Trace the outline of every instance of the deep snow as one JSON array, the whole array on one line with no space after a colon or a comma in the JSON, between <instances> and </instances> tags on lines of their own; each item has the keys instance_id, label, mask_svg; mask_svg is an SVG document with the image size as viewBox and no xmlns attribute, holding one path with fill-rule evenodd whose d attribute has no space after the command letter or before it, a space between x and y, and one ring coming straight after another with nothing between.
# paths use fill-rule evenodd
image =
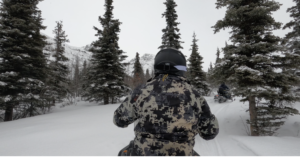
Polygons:
<instances>
[{"instance_id":1,"label":"deep snow","mask_svg":"<svg viewBox=\"0 0 300 168\"><path fill-rule=\"evenodd\" d=\"M0 156L116 156L121 148L125 146L134 138L133 125L124 129L116 127L113 123L113 112L120 104L108 105L99 105L95 103L80 102L76 105L68 106L64 108L55 107L49 114L9 122L5 122L0 123ZM247 108L248 104L243 104L237 100L233 102L228 102L221 104L215 103L212 97L206 97L211 110L219 120L220 128L220 133L214 140L206 141L202 139L197 135L195 149L201 156L300 156L300 137L299 133L300 127L300 116L289 117L283 127L278 131L278 135L271 137L252 137L248 136L243 121L249 118L249 113L245 112ZM296 103L295 107L300 110L300 103Z\"/></svg>"}]
</instances>

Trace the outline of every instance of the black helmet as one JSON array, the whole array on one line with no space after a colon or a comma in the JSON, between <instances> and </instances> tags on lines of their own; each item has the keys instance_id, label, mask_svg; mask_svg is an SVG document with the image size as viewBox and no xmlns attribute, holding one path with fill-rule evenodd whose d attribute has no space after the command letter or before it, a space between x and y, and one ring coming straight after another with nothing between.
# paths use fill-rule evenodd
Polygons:
<instances>
[{"instance_id":1,"label":"black helmet","mask_svg":"<svg viewBox=\"0 0 300 168\"><path fill-rule=\"evenodd\" d=\"M162 49L162 50L158 52L155 58L154 64L155 74L172 74L182 76L184 76L185 72L187 71L186 66L186 59L184 55L178 50L171 48L165 48L167 49Z\"/></svg>"}]
</instances>

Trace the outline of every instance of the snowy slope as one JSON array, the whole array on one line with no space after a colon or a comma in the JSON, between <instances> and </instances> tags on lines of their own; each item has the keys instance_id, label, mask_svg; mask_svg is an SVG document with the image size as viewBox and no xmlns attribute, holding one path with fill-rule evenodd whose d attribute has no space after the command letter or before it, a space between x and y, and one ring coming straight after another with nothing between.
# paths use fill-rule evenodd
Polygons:
<instances>
[{"instance_id":1,"label":"snowy slope","mask_svg":"<svg viewBox=\"0 0 300 168\"><path fill-rule=\"evenodd\" d=\"M145 74L147 69L148 69L150 74L151 74L151 73L154 68L153 65L154 67L154 55L150 54L145 54L142 56L140 56L140 62L144 71ZM126 73L131 76L132 76L133 69L135 61L135 58L129 61L129 66L126 67Z\"/></svg>"},{"instance_id":2,"label":"snowy slope","mask_svg":"<svg viewBox=\"0 0 300 168\"><path fill-rule=\"evenodd\" d=\"M219 121L220 128L220 132L216 139L209 141L202 140L200 137L197 137L197 142L194 148L199 151L202 155L209 156L300 156L300 133L299 135L300 126L294 126L300 123L300 116L289 117L287 121L283 127L279 130L277 136L269 137L249 137L247 134L247 129L245 126L245 120L249 118L249 113L245 112L248 107L248 103L242 103L237 100L233 102L227 102L223 104L219 104L214 102L212 98L206 98L209 104L213 113L215 114ZM295 107L300 111L300 105L298 102Z\"/></svg>"},{"instance_id":3,"label":"snowy slope","mask_svg":"<svg viewBox=\"0 0 300 168\"><path fill-rule=\"evenodd\" d=\"M112 114L118 105L113 105L101 106L84 102L80 102L77 106L71 106L64 108L60 108L54 109L53 113L15 121L6 123L0 123L0 137L1 141L0 146L0 155L3 156L65 156L97 156L114 155L118 152L118 148L125 146L127 142L134 137L132 130L132 126L124 130L115 127L112 122Z\"/></svg>"},{"instance_id":4,"label":"snowy slope","mask_svg":"<svg viewBox=\"0 0 300 168\"><path fill-rule=\"evenodd\" d=\"M70 106L63 108L55 108L52 113L5 123L0 123L0 156L116 156L120 149L127 145L134 137L133 128L133 124L124 129L116 127L112 122L114 111L120 104L110 105L98 105L94 103L81 102L74 106ZM300 116L290 117L284 126L278 131L278 135L273 137L248 137L242 119L249 119L249 114L245 112L247 105L237 101L220 104L213 102L213 97L206 97L212 111L219 120L220 128L220 133L213 141L206 141L197 136L196 141L195 149L201 156L300 156L300 137L299 133L300 127ZM300 103L296 103L295 107L300 110Z\"/></svg>"}]
</instances>

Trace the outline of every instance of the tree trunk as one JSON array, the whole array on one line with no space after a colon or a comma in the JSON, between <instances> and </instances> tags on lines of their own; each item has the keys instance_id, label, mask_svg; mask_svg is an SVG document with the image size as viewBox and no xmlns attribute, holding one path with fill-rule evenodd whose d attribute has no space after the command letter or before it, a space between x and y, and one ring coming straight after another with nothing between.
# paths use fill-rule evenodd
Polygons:
<instances>
[{"instance_id":1,"label":"tree trunk","mask_svg":"<svg viewBox=\"0 0 300 168\"><path fill-rule=\"evenodd\" d=\"M111 104L114 104L114 97L112 97L111 100Z\"/></svg>"},{"instance_id":2,"label":"tree trunk","mask_svg":"<svg viewBox=\"0 0 300 168\"><path fill-rule=\"evenodd\" d=\"M109 103L109 97L107 93L104 98L104 105L110 104Z\"/></svg>"},{"instance_id":3,"label":"tree trunk","mask_svg":"<svg viewBox=\"0 0 300 168\"><path fill-rule=\"evenodd\" d=\"M257 124L256 121L257 117L257 113L255 109L255 105L256 105L255 101L255 97L254 96L250 96L249 99L249 104L250 120L250 124L251 136L259 136L257 128Z\"/></svg>"},{"instance_id":4,"label":"tree trunk","mask_svg":"<svg viewBox=\"0 0 300 168\"><path fill-rule=\"evenodd\" d=\"M5 116L4 121L12 121L13 119L13 110L14 106L13 108L13 103L10 102L6 103L6 105Z\"/></svg>"},{"instance_id":5,"label":"tree trunk","mask_svg":"<svg viewBox=\"0 0 300 168\"><path fill-rule=\"evenodd\" d=\"M33 117L34 115L34 108L32 102L30 104L29 113L29 117Z\"/></svg>"}]
</instances>

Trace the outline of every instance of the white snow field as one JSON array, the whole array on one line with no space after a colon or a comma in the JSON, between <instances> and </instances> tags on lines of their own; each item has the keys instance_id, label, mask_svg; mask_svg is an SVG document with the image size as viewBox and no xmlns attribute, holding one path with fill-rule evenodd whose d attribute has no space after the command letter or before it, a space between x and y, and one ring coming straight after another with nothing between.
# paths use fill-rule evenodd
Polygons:
<instances>
[{"instance_id":1,"label":"white snow field","mask_svg":"<svg viewBox=\"0 0 300 168\"><path fill-rule=\"evenodd\" d=\"M70 106L63 108L56 107L49 114L8 122L4 122L0 123L0 156L117 156L119 150L125 146L134 138L133 125L125 129L119 128L112 123L114 110L121 104L109 105L99 105L95 103L80 102L76 105ZM243 122L249 118L249 113L245 113L248 103L243 104L237 100L233 102L228 102L221 104L214 102L212 97L206 97L212 111L219 120L220 128L220 133L214 140L206 141L202 139L197 135L195 149L201 156L300 156L300 137L299 133L300 127L300 116L289 117L286 123L278 132L277 136L267 137L252 137L248 136ZM295 107L300 110L300 103L296 103Z\"/></svg>"}]
</instances>

